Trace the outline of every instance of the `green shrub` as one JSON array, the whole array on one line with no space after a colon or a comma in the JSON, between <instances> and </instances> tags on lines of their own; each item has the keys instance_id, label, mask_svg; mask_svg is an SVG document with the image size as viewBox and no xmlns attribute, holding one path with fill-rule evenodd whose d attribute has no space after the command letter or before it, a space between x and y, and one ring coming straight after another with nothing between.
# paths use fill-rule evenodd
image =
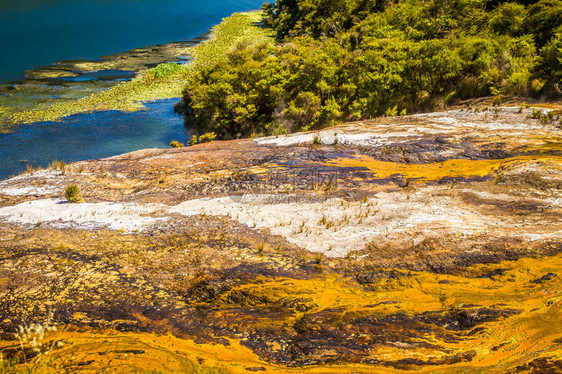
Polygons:
<instances>
[{"instance_id":1,"label":"green shrub","mask_svg":"<svg viewBox=\"0 0 562 374\"><path fill-rule=\"evenodd\" d=\"M63 161L53 160L49 167L55 170L59 170L64 171L66 168L66 163Z\"/></svg>"},{"instance_id":2,"label":"green shrub","mask_svg":"<svg viewBox=\"0 0 562 374\"><path fill-rule=\"evenodd\" d=\"M73 184L67 187L65 191L65 197L69 203L81 203L84 201L79 188L77 185Z\"/></svg>"},{"instance_id":3,"label":"green shrub","mask_svg":"<svg viewBox=\"0 0 562 374\"><path fill-rule=\"evenodd\" d=\"M316 254L314 257L314 262L318 265L320 265L322 262L324 258L324 255L322 254Z\"/></svg>"},{"instance_id":4,"label":"green shrub","mask_svg":"<svg viewBox=\"0 0 562 374\"><path fill-rule=\"evenodd\" d=\"M199 143L203 143L210 142L216 139L217 135L213 132L208 132L210 133L206 133L200 136L199 135L198 141Z\"/></svg>"},{"instance_id":5,"label":"green shrub","mask_svg":"<svg viewBox=\"0 0 562 374\"><path fill-rule=\"evenodd\" d=\"M538 119L539 121L542 125L546 125L552 122L556 119L556 112L552 111L544 111L540 109L533 109L532 112L532 118L534 119Z\"/></svg>"},{"instance_id":6,"label":"green shrub","mask_svg":"<svg viewBox=\"0 0 562 374\"><path fill-rule=\"evenodd\" d=\"M388 108L385 112L385 116L397 116L398 114L397 106L395 106L391 108Z\"/></svg>"},{"instance_id":7,"label":"green shrub","mask_svg":"<svg viewBox=\"0 0 562 374\"><path fill-rule=\"evenodd\" d=\"M193 135L191 139L187 144L191 146L200 143L204 143L211 142L217 138L217 136L214 132L210 132L199 136L199 138L197 135Z\"/></svg>"},{"instance_id":8,"label":"green shrub","mask_svg":"<svg viewBox=\"0 0 562 374\"><path fill-rule=\"evenodd\" d=\"M491 101L492 106L501 106L502 102L501 96L497 95L498 96L493 97L492 102Z\"/></svg>"},{"instance_id":9,"label":"green shrub","mask_svg":"<svg viewBox=\"0 0 562 374\"><path fill-rule=\"evenodd\" d=\"M483 0L444 2L436 0L421 1L413 0L389 1L368 0L324 1L298 0L277 0L275 4L266 5L267 22L276 34L279 45L242 43L217 64L210 65L187 85L182 98L186 123L201 133L213 131L219 139L276 134L285 131L305 131L327 127L341 122L402 114L398 108L412 112L435 109L441 103L492 95L494 107L501 105L500 96L517 96L540 91L559 92L561 84L559 51L562 44L561 10L560 0L542 0L530 6L512 2L502 2L498 7L491 7Z\"/></svg>"},{"instance_id":10,"label":"green shrub","mask_svg":"<svg viewBox=\"0 0 562 374\"><path fill-rule=\"evenodd\" d=\"M535 95L538 95L546 84L546 81L541 79L537 79L539 78L532 80L530 85L531 93Z\"/></svg>"},{"instance_id":11,"label":"green shrub","mask_svg":"<svg viewBox=\"0 0 562 374\"><path fill-rule=\"evenodd\" d=\"M532 118L535 119L539 119L544 115L543 110L539 109L532 109Z\"/></svg>"},{"instance_id":12,"label":"green shrub","mask_svg":"<svg viewBox=\"0 0 562 374\"><path fill-rule=\"evenodd\" d=\"M490 26L492 30L500 34L517 35L521 33L526 14L526 9L524 5L519 4L512 2L506 2L497 7L492 13L492 16L490 20Z\"/></svg>"},{"instance_id":13,"label":"green shrub","mask_svg":"<svg viewBox=\"0 0 562 374\"><path fill-rule=\"evenodd\" d=\"M192 135L192 137L188 143L188 145L192 146L193 145L197 144L198 140L198 139L197 135Z\"/></svg>"},{"instance_id":14,"label":"green shrub","mask_svg":"<svg viewBox=\"0 0 562 374\"><path fill-rule=\"evenodd\" d=\"M560 87L562 87L562 26L560 26L559 30L553 38L541 49L538 61L538 65L536 69L540 79L536 79L537 82L533 86L534 93L544 92L552 96L560 96L561 92Z\"/></svg>"},{"instance_id":15,"label":"green shrub","mask_svg":"<svg viewBox=\"0 0 562 374\"><path fill-rule=\"evenodd\" d=\"M169 145L173 148L180 148L184 147L184 144L179 142L175 140L173 141L171 141Z\"/></svg>"}]
</instances>

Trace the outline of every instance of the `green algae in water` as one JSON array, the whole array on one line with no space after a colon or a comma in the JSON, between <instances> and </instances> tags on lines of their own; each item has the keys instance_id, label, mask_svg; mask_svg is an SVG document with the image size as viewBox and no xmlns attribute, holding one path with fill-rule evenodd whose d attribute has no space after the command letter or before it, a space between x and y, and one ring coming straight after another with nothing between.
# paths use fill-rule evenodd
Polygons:
<instances>
[{"instance_id":1,"label":"green algae in water","mask_svg":"<svg viewBox=\"0 0 562 374\"><path fill-rule=\"evenodd\" d=\"M156 100L160 100L180 97L183 89L190 78L200 70L213 65L226 58L226 54L242 41L249 41L253 43L273 42L271 30L261 27L259 23L263 17L263 13L259 11L234 14L212 29L210 39L191 48L178 52L178 55L189 55L193 60L188 64L179 64L172 69L168 64L147 70L128 82L122 82L108 89L97 92L82 98L54 103L43 102L30 109L24 109L5 106L0 106L0 116L4 125L0 127L5 130L16 125L47 121L57 121L64 117L75 114L110 110L133 111L144 109L143 102Z\"/></svg>"}]
</instances>

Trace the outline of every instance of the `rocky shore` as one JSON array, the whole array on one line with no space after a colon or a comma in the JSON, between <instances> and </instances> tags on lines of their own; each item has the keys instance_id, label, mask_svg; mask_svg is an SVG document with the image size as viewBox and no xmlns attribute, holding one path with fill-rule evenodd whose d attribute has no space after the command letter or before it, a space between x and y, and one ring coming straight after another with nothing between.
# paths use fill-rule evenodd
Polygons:
<instances>
[{"instance_id":1,"label":"rocky shore","mask_svg":"<svg viewBox=\"0 0 562 374\"><path fill-rule=\"evenodd\" d=\"M27 173L0 183L0 352L10 365L57 372L94 371L109 368L117 371L212 372L391 372L413 370L423 372L554 372L562 366L562 132L558 123L559 103L543 108L475 106L440 112L349 123L319 131L275 137L211 143L171 150L149 149L101 160L86 161ZM14 338L20 326L32 323L58 328L43 335L40 352ZM66 186L77 184L86 202L72 205L63 198Z\"/></svg>"}]
</instances>

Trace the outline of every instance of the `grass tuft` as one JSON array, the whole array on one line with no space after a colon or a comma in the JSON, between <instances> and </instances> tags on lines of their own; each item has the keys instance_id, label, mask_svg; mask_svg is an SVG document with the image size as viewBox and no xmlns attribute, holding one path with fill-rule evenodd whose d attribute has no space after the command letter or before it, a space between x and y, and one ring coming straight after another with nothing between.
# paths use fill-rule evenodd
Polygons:
<instances>
[{"instance_id":1,"label":"grass tuft","mask_svg":"<svg viewBox=\"0 0 562 374\"><path fill-rule=\"evenodd\" d=\"M84 202L84 200L81 194L80 190L78 186L74 184L72 184L67 187L65 191L65 197L69 203L80 203Z\"/></svg>"}]
</instances>

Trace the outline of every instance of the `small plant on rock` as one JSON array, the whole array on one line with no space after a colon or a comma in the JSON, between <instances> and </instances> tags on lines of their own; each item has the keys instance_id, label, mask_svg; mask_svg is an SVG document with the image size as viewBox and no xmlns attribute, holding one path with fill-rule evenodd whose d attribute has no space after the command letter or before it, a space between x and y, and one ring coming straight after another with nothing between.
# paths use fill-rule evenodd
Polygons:
<instances>
[{"instance_id":1,"label":"small plant on rock","mask_svg":"<svg viewBox=\"0 0 562 374\"><path fill-rule=\"evenodd\" d=\"M544 115L543 111L539 109L533 109L532 112L532 118L535 119L540 119L542 115Z\"/></svg>"},{"instance_id":2,"label":"small plant on rock","mask_svg":"<svg viewBox=\"0 0 562 374\"><path fill-rule=\"evenodd\" d=\"M322 253L319 253L314 256L314 261L316 265L321 265L325 257Z\"/></svg>"},{"instance_id":3,"label":"small plant on rock","mask_svg":"<svg viewBox=\"0 0 562 374\"><path fill-rule=\"evenodd\" d=\"M84 201L79 188L77 185L73 184L68 186L65 191L65 197L69 203L80 203L84 202Z\"/></svg>"},{"instance_id":4,"label":"small plant on rock","mask_svg":"<svg viewBox=\"0 0 562 374\"><path fill-rule=\"evenodd\" d=\"M180 148L184 147L184 144L179 142L175 140L171 142L170 143L169 145L173 148Z\"/></svg>"},{"instance_id":5,"label":"small plant on rock","mask_svg":"<svg viewBox=\"0 0 562 374\"><path fill-rule=\"evenodd\" d=\"M211 142L216 139L217 136L215 132L210 132L199 136L199 138L197 135L193 135L191 139L188 143L191 146L200 143L204 143Z\"/></svg>"},{"instance_id":6,"label":"small plant on rock","mask_svg":"<svg viewBox=\"0 0 562 374\"><path fill-rule=\"evenodd\" d=\"M188 143L190 146L196 145L194 144L197 144L198 140L197 135L193 135L191 139Z\"/></svg>"},{"instance_id":7,"label":"small plant on rock","mask_svg":"<svg viewBox=\"0 0 562 374\"><path fill-rule=\"evenodd\" d=\"M385 111L385 116L392 117L397 116L399 113L397 107L398 106L393 106L395 107L389 108Z\"/></svg>"},{"instance_id":8,"label":"small plant on rock","mask_svg":"<svg viewBox=\"0 0 562 374\"><path fill-rule=\"evenodd\" d=\"M62 175L66 175L67 167L66 163L63 161L53 160L49 167L54 170L60 170L62 174Z\"/></svg>"},{"instance_id":9,"label":"small plant on rock","mask_svg":"<svg viewBox=\"0 0 562 374\"><path fill-rule=\"evenodd\" d=\"M14 372L42 372L47 361L51 359L51 353L56 349L62 348L65 344L60 340L54 340L48 341L46 336L58 330L56 326L51 323L52 315L51 313L45 323L33 323L29 325L25 324L19 326L14 336L18 340L23 358L23 363L32 364L26 368L30 370L23 371L15 370ZM5 364L1 355L0 358L0 369L5 369ZM7 371L2 371L2 373L7 372L12 372L8 369L17 369L14 365L8 365Z\"/></svg>"},{"instance_id":10,"label":"small plant on rock","mask_svg":"<svg viewBox=\"0 0 562 374\"><path fill-rule=\"evenodd\" d=\"M203 143L210 142L216 139L217 136L215 132L208 132L210 133L206 133L200 136L199 137L198 141L199 143Z\"/></svg>"}]
</instances>

